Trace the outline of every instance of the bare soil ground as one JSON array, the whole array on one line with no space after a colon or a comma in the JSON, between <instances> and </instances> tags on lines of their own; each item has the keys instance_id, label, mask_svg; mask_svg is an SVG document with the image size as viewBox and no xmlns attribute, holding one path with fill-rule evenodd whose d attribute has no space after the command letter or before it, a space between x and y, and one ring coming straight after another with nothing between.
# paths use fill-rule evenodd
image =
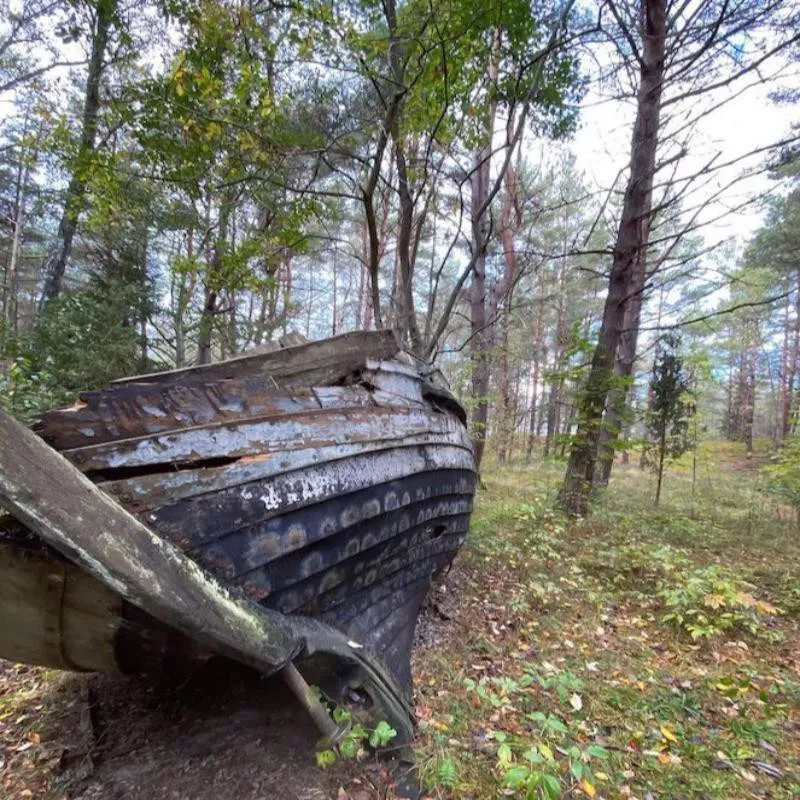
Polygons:
<instances>
[{"instance_id":1,"label":"bare soil ground","mask_svg":"<svg viewBox=\"0 0 800 800\"><path fill-rule=\"evenodd\" d=\"M213 665L182 683L168 682L158 684L147 678L73 675L0 662L0 798L57 800L179 800L224 800L229 797L244 800L369 800L388 797L390 778L386 767L374 760L356 765L344 762L322 770L315 764L315 744L318 734L309 718L278 678L264 679L229 662Z\"/></svg>"}]
</instances>

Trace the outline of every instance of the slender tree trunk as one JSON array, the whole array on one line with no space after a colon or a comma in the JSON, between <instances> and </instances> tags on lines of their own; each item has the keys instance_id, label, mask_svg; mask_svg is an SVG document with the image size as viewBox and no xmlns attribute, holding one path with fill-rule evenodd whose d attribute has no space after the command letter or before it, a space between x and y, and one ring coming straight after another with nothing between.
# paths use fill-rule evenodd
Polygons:
<instances>
[{"instance_id":1,"label":"slender tree trunk","mask_svg":"<svg viewBox=\"0 0 800 800\"><path fill-rule=\"evenodd\" d=\"M472 361L472 433L477 467L481 464L486 440L488 416L489 368L489 343L486 315L486 233L483 228L483 220L473 218L472 227L472 244L478 254L475 261L470 289L470 307L471 335L470 346ZM488 184L489 158L488 149L480 151L472 179L472 205L474 209L479 208L486 196L486 188Z\"/></svg>"},{"instance_id":2,"label":"slender tree trunk","mask_svg":"<svg viewBox=\"0 0 800 800\"><path fill-rule=\"evenodd\" d=\"M139 370L143 373L147 372L149 360L148 355L149 345L147 331L149 312L149 304L147 274L149 247L149 229L145 223L141 231L140 273L139 324L140 352L140 361Z\"/></svg>"},{"instance_id":3,"label":"slender tree trunk","mask_svg":"<svg viewBox=\"0 0 800 800\"><path fill-rule=\"evenodd\" d=\"M193 270L191 280L187 287L187 272L181 272L177 298L173 316L175 332L176 367L180 368L186 365L186 331L185 324L187 311L194 289L196 278ZM191 227L187 233L186 247L188 263L192 263L194 256L194 231Z\"/></svg>"},{"instance_id":4,"label":"slender tree trunk","mask_svg":"<svg viewBox=\"0 0 800 800\"><path fill-rule=\"evenodd\" d=\"M753 449L753 430L755 413L755 382L756 360L755 346L751 345L743 360L743 392L742 413L742 438L745 444L747 453L751 453Z\"/></svg>"},{"instance_id":5,"label":"slender tree trunk","mask_svg":"<svg viewBox=\"0 0 800 800\"><path fill-rule=\"evenodd\" d=\"M18 303L17 305L19 263L26 217L24 205L24 196L20 196L17 206L14 222L14 230L10 258L6 278L6 282L3 300L4 322L10 331L17 333L18 329Z\"/></svg>"},{"instance_id":6,"label":"slender tree trunk","mask_svg":"<svg viewBox=\"0 0 800 800\"><path fill-rule=\"evenodd\" d=\"M67 190L64 207L55 244L43 268L44 284L39 306L41 311L58 297L62 289L66 266L70 256L79 217L83 209L88 188L89 162L94 153L100 104L99 91L104 65L104 58L117 0L97 0L91 51L89 61L81 131L78 151Z\"/></svg>"},{"instance_id":7,"label":"slender tree trunk","mask_svg":"<svg viewBox=\"0 0 800 800\"><path fill-rule=\"evenodd\" d=\"M528 413L527 434L525 455L526 463L531 460L534 445L536 437L538 388L539 380L539 358L537 353L534 353L530 374L531 393Z\"/></svg>"},{"instance_id":8,"label":"slender tree trunk","mask_svg":"<svg viewBox=\"0 0 800 800\"><path fill-rule=\"evenodd\" d=\"M332 311L331 334L332 336L336 336L338 332L338 266L336 254L334 254L333 272L332 281Z\"/></svg>"},{"instance_id":9,"label":"slender tree trunk","mask_svg":"<svg viewBox=\"0 0 800 800\"><path fill-rule=\"evenodd\" d=\"M490 223L488 214L480 215L480 211L485 205L489 196L490 166L496 106L495 101L490 101L487 110L487 129L484 134L484 145L476 152L471 179L471 244L474 262L470 292L470 321L471 327L470 352L472 363L472 434L477 469L480 468L485 447L488 420L490 373L489 357L490 341L486 308L486 261ZM493 53L488 66L488 76L490 84L494 84L499 76ZM499 30L494 41L499 43Z\"/></svg>"},{"instance_id":10,"label":"slender tree trunk","mask_svg":"<svg viewBox=\"0 0 800 800\"><path fill-rule=\"evenodd\" d=\"M198 331L198 347L197 364L207 364L212 362L212 343L215 318L218 311L218 302L220 289L219 282L222 271L222 262L227 246L229 220L232 210L232 199L224 196L221 201L218 216L219 223L217 233L208 262L208 272L205 283L205 298Z\"/></svg>"},{"instance_id":11,"label":"slender tree trunk","mask_svg":"<svg viewBox=\"0 0 800 800\"><path fill-rule=\"evenodd\" d=\"M597 435L613 380L613 367L625 323L626 308L630 301L644 291L645 281L643 252L648 246L653 183L662 97L666 38L666 0L643 0L640 72L640 83L637 99L637 112L633 135L630 173L625 193L602 322L588 377L581 395L578 432L572 446L561 497L563 507L570 515L584 515L588 513L589 494L597 455Z\"/></svg>"},{"instance_id":12,"label":"slender tree trunk","mask_svg":"<svg viewBox=\"0 0 800 800\"><path fill-rule=\"evenodd\" d=\"M422 341L416 316L413 291L414 262L412 248L412 238L414 223L414 205L409 183L404 144L398 139L397 125L393 134L395 139L394 146L398 184L399 204L399 215L397 237L397 288L398 312L397 317L399 332L403 340L408 341L414 353L422 354Z\"/></svg>"},{"instance_id":13,"label":"slender tree trunk","mask_svg":"<svg viewBox=\"0 0 800 800\"><path fill-rule=\"evenodd\" d=\"M597 461L593 477L593 488L604 487L608 485L614 461L615 452L626 414L627 402L630 392L630 381L635 366L639 327L643 295L640 291L627 305L624 322L624 330L620 338L617 357L613 369L614 383L609 394L609 400L604 422L598 431L598 448Z\"/></svg>"},{"instance_id":14,"label":"slender tree trunk","mask_svg":"<svg viewBox=\"0 0 800 800\"><path fill-rule=\"evenodd\" d=\"M509 347L509 333L514 285L517 273L517 257L514 238L515 231L521 223L521 213L516 168L509 164L505 175L506 192L501 217L501 227L500 236L502 244L505 266L502 284L498 287L499 321L500 330L498 384L499 396L498 461L504 463L508 455L513 430L515 426L511 398ZM511 129L508 133L508 139L514 131Z\"/></svg>"},{"instance_id":15,"label":"slender tree trunk","mask_svg":"<svg viewBox=\"0 0 800 800\"><path fill-rule=\"evenodd\" d=\"M542 361L546 364L544 340L544 304L545 295L544 278L539 276L539 291L538 302L534 306L535 318L533 336L533 360L531 372L532 394L531 400L526 451L526 460L530 462L537 431L537 424L541 424L541 418L537 419L537 399L540 382L543 386L545 382L541 380L541 369Z\"/></svg>"},{"instance_id":16,"label":"slender tree trunk","mask_svg":"<svg viewBox=\"0 0 800 800\"><path fill-rule=\"evenodd\" d=\"M657 476L657 485L654 505L658 508L660 501L666 450L666 421L664 421L661 428L659 447L659 460Z\"/></svg>"},{"instance_id":17,"label":"slender tree trunk","mask_svg":"<svg viewBox=\"0 0 800 800\"><path fill-rule=\"evenodd\" d=\"M795 298L794 318L790 327L787 308L787 318L784 325L784 354L782 360L782 375L780 404L778 426L776 441L777 446L781 446L791 431L791 423L794 406L795 383L800 355L800 268L797 269L797 287Z\"/></svg>"},{"instance_id":18,"label":"slender tree trunk","mask_svg":"<svg viewBox=\"0 0 800 800\"><path fill-rule=\"evenodd\" d=\"M26 157L24 141L20 145L19 158L17 167L14 194L13 217L13 230L11 251L3 288L3 319L7 328L16 334L18 330L18 299L20 262L27 214L26 209L26 192L30 176L32 158ZM26 115L23 130L23 139L28 131L28 116Z\"/></svg>"}]
</instances>

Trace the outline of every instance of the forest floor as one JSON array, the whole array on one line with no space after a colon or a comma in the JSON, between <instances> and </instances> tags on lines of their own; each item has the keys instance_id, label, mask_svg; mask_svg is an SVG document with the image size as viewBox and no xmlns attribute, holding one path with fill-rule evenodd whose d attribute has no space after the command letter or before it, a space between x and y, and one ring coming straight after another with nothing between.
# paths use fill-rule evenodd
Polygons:
<instances>
[{"instance_id":1,"label":"forest floor","mask_svg":"<svg viewBox=\"0 0 800 800\"><path fill-rule=\"evenodd\" d=\"M590 519L570 524L551 510L564 465L488 469L467 545L436 598L441 615L433 642L415 653L416 707L422 730L418 756L432 796L439 798L558 797L635 798L800 798L800 537L790 512L766 491L762 470L768 451L747 459L739 445L709 442L698 454L693 498L691 455L668 471L661 507L654 507L654 477L634 466L617 465L609 488Z\"/></svg>"},{"instance_id":2,"label":"forest floor","mask_svg":"<svg viewBox=\"0 0 800 800\"><path fill-rule=\"evenodd\" d=\"M502 797L676 798L800 798L800 536L788 510L766 491L761 469L767 453L747 459L737 445L710 442L698 454L694 497L690 459L668 471L661 508L653 507L653 477L632 466L617 465L612 483L591 519L569 523L551 509L564 465L488 468L468 543L433 598L420 626L420 644L415 653L416 708L421 728L417 753L429 797L480 800ZM322 771L314 764L314 728L277 684L234 672L199 675L181 686L155 685L142 679L75 676L0 662L0 798L53 800L180 799L191 800L369 800L391 796L386 768L373 759L361 764L344 761Z\"/></svg>"}]
</instances>

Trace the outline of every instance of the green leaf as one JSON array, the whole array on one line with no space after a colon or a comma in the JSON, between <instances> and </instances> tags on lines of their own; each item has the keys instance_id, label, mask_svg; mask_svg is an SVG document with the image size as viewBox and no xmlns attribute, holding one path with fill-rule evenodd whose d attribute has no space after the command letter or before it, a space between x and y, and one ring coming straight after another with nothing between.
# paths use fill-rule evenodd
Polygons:
<instances>
[{"instance_id":1,"label":"green leaf","mask_svg":"<svg viewBox=\"0 0 800 800\"><path fill-rule=\"evenodd\" d=\"M390 726L386 721L381 720L371 734L369 740L370 745L374 748L386 746L390 742L396 737L397 731Z\"/></svg>"},{"instance_id":2,"label":"green leaf","mask_svg":"<svg viewBox=\"0 0 800 800\"><path fill-rule=\"evenodd\" d=\"M513 789L518 789L522 787L528 779L530 773L530 769L523 765L513 767L504 773L502 780L503 785Z\"/></svg>"},{"instance_id":3,"label":"green leaf","mask_svg":"<svg viewBox=\"0 0 800 800\"><path fill-rule=\"evenodd\" d=\"M561 798L562 790L560 780L555 776L548 774L542 774L542 785L547 796L553 800L558 800Z\"/></svg>"},{"instance_id":4,"label":"green leaf","mask_svg":"<svg viewBox=\"0 0 800 800\"><path fill-rule=\"evenodd\" d=\"M318 751L316 754L316 762L319 767L324 768L335 763L336 759L336 753L332 750L328 749L326 750Z\"/></svg>"},{"instance_id":5,"label":"green leaf","mask_svg":"<svg viewBox=\"0 0 800 800\"><path fill-rule=\"evenodd\" d=\"M513 754L510 746L504 743L499 746L497 752L497 759L501 767L507 767L513 762Z\"/></svg>"},{"instance_id":6,"label":"green leaf","mask_svg":"<svg viewBox=\"0 0 800 800\"><path fill-rule=\"evenodd\" d=\"M586 750L587 755L588 755L592 758L602 759L605 760L609 758L610 754L606 749L598 745L593 745L588 746Z\"/></svg>"}]
</instances>

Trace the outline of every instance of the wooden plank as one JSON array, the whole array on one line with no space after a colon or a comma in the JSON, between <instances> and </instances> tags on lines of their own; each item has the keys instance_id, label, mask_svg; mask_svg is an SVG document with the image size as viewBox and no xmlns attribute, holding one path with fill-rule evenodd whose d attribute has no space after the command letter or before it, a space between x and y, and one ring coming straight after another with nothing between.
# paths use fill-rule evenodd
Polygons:
<instances>
[{"instance_id":1,"label":"wooden plank","mask_svg":"<svg viewBox=\"0 0 800 800\"><path fill-rule=\"evenodd\" d=\"M3 622L0 626L0 653L4 658L63 669L71 667L62 653L60 631L61 603L63 595L65 578L63 565L34 556L28 556L6 544L0 547L0 606Z\"/></svg>"},{"instance_id":2,"label":"wooden plank","mask_svg":"<svg viewBox=\"0 0 800 800\"><path fill-rule=\"evenodd\" d=\"M169 505L174 505L200 495L213 493L303 469L314 465L351 458L368 453L376 453L398 447L407 448L428 445L461 447L471 453L465 430L461 429L445 433L427 433L375 441L358 442L285 452L273 455L265 454L241 459L223 466L179 470L102 482L103 490L113 495L130 510L139 513Z\"/></svg>"},{"instance_id":3,"label":"wooden plank","mask_svg":"<svg viewBox=\"0 0 800 800\"><path fill-rule=\"evenodd\" d=\"M462 448L424 447L417 449L382 451L305 469L207 495L203 495L146 514L143 520L181 548L192 549L209 542L217 542L227 535L234 537L220 546L222 555L230 559L240 552L265 557L275 557L308 545L372 514L410 503L416 495L421 501L450 482L455 486L466 484L464 491L472 492L474 487L469 481L474 465L472 453ZM381 504L357 496L358 492L376 486L381 487ZM278 533L292 528L293 535L285 538ZM311 507L313 513L302 513L302 509Z\"/></svg>"},{"instance_id":4,"label":"wooden plank","mask_svg":"<svg viewBox=\"0 0 800 800\"><path fill-rule=\"evenodd\" d=\"M78 564L115 592L148 613L216 651L264 671L277 669L294 657L303 644L292 633L285 618L274 612L269 612L223 586L175 548L148 529L30 431L0 409L0 503L74 564Z\"/></svg>"},{"instance_id":5,"label":"wooden plank","mask_svg":"<svg viewBox=\"0 0 800 800\"><path fill-rule=\"evenodd\" d=\"M373 408L367 409L320 410L298 414L188 428L178 431L63 451L64 456L83 471L149 467L160 464L185 465L221 458L232 459L364 441L379 441L386 438L423 433L446 432L461 423L450 417L423 408Z\"/></svg>"},{"instance_id":6,"label":"wooden plank","mask_svg":"<svg viewBox=\"0 0 800 800\"><path fill-rule=\"evenodd\" d=\"M98 671L115 671L117 667L114 655L114 635L121 621L122 599L91 576L57 556L49 556L27 551L12 544L0 542L0 607L4 624L0 625L0 656L7 659L63 669Z\"/></svg>"},{"instance_id":7,"label":"wooden plank","mask_svg":"<svg viewBox=\"0 0 800 800\"><path fill-rule=\"evenodd\" d=\"M106 390L82 393L74 406L44 413L33 427L34 431L58 450L73 449L205 425L244 421L248 419L283 415L322 408L318 398L310 389L291 393L276 388L270 380L262 376L248 376L247 378L179 384L136 384L110 387Z\"/></svg>"},{"instance_id":8,"label":"wooden plank","mask_svg":"<svg viewBox=\"0 0 800 800\"><path fill-rule=\"evenodd\" d=\"M307 598L345 583L368 568L370 558L376 562L406 553L428 539L455 532L466 533L471 509L471 499L466 496L459 499L449 498L441 504L450 506L454 513L437 515L428 521L403 528L398 522L400 515L395 512L394 519L387 523L381 517L365 535L365 529L348 531L346 540L336 536L330 547L321 546L311 551L292 554L286 558L271 562L259 569L238 577L236 582L242 585L247 594L260 602L265 598L293 587L301 587ZM269 605L285 612L290 609L274 605L273 600L267 600Z\"/></svg>"},{"instance_id":9,"label":"wooden plank","mask_svg":"<svg viewBox=\"0 0 800 800\"><path fill-rule=\"evenodd\" d=\"M236 377L252 374L268 375L280 386L288 389L302 387L327 385L338 383L361 368L367 359L390 359L402 350L395 333L389 330L367 332L359 331L344 334L320 341L287 348L268 353L246 355L216 363L120 379L117 384L145 382L176 383L199 377L206 380Z\"/></svg>"}]
</instances>

